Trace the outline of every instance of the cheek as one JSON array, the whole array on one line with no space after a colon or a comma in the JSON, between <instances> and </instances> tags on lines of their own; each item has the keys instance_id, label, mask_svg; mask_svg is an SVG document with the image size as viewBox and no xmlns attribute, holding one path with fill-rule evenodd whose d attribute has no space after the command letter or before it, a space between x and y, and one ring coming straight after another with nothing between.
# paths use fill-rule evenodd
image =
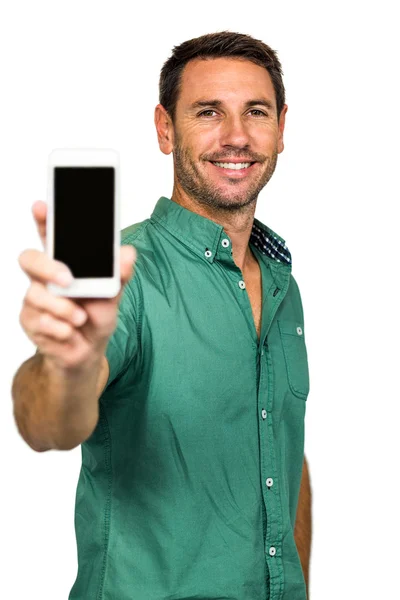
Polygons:
<instances>
[{"instance_id":1,"label":"cheek","mask_svg":"<svg viewBox=\"0 0 400 600\"><path fill-rule=\"evenodd\" d=\"M214 151L215 147L218 147L218 143L220 136L219 129L215 124L209 123L197 123L196 125L192 124L185 129L184 139L187 146L193 149L199 150L199 153L204 152Z\"/></svg>"},{"instance_id":2,"label":"cheek","mask_svg":"<svg viewBox=\"0 0 400 600\"><path fill-rule=\"evenodd\" d=\"M252 123L249 130L250 135L259 141L263 140L265 142L274 140L277 140L279 134L279 130L277 122L270 120L268 122L264 122Z\"/></svg>"}]
</instances>

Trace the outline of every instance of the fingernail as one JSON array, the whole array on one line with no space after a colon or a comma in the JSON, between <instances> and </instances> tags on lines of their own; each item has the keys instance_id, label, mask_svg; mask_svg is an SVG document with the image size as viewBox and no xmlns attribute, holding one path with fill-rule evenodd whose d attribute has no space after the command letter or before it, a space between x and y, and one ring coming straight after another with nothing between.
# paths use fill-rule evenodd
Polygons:
<instances>
[{"instance_id":1,"label":"fingernail","mask_svg":"<svg viewBox=\"0 0 400 600\"><path fill-rule=\"evenodd\" d=\"M67 286L71 284L73 281L73 276L67 271L61 271L56 274L55 279L58 284L63 286Z\"/></svg>"}]
</instances>

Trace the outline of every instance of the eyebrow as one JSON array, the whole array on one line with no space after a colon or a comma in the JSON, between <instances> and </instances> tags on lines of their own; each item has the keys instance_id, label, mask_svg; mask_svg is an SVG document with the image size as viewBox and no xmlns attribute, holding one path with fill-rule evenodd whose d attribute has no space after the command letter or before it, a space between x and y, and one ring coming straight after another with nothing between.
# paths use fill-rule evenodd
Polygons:
<instances>
[{"instance_id":1,"label":"eyebrow","mask_svg":"<svg viewBox=\"0 0 400 600\"><path fill-rule=\"evenodd\" d=\"M199 108L208 106L213 107L220 108L224 103L220 100L215 99L211 100L201 100L197 101L190 105L189 110L193 111ZM264 106L273 111L275 107L271 101L265 98L260 98L258 99L250 100L245 103L245 108L247 108L258 105Z\"/></svg>"}]
</instances>

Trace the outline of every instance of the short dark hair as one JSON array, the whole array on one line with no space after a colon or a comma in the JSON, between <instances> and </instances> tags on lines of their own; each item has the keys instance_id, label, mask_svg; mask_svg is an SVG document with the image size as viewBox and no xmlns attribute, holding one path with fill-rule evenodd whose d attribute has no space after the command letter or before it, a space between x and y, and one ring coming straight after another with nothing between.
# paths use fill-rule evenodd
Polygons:
<instances>
[{"instance_id":1,"label":"short dark hair","mask_svg":"<svg viewBox=\"0 0 400 600\"><path fill-rule=\"evenodd\" d=\"M266 69L270 75L275 92L277 109L277 117L279 122L280 113L285 103L285 90L282 78L283 72L280 62L275 51L263 42L248 35L234 32L224 31L204 35L184 42L178 46L174 46L172 54L163 65L160 75L159 84L159 102L169 114L175 124L176 107L181 87L182 72L189 61L195 59L232 58L236 57L246 59Z\"/></svg>"}]
</instances>

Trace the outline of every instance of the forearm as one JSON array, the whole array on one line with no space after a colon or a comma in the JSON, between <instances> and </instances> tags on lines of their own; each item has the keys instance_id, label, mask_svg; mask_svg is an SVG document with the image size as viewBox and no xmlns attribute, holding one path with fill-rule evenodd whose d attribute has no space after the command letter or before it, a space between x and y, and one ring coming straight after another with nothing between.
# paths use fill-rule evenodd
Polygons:
<instances>
[{"instance_id":1,"label":"forearm","mask_svg":"<svg viewBox=\"0 0 400 600\"><path fill-rule=\"evenodd\" d=\"M63 450L72 449L87 439L93 430L98 419L98 401L96 395L96 386L99 374L101 361L96 359L92 364L80 369L64 369L58 368L46 361L45 357L39 353L24 362L21 366L14 377L12 387L12 395L14 403L14 417L20 434L30 447L37 451L44 451L53 448Z\"/></svg>"},{"instance_id":2,"label":"forearm","mask_svg":"<svg viewBox=\"0 0 400 600\"><path fill-rule=\"evenodd\" d=\"M308 466L305 456L304 458L302 477L296 519L294 534L296 544L301 562L307 589L307 599L309 599L309 568L311 547L312 529L311 507L312 499Z\"/></svg>"}]
</instances>

